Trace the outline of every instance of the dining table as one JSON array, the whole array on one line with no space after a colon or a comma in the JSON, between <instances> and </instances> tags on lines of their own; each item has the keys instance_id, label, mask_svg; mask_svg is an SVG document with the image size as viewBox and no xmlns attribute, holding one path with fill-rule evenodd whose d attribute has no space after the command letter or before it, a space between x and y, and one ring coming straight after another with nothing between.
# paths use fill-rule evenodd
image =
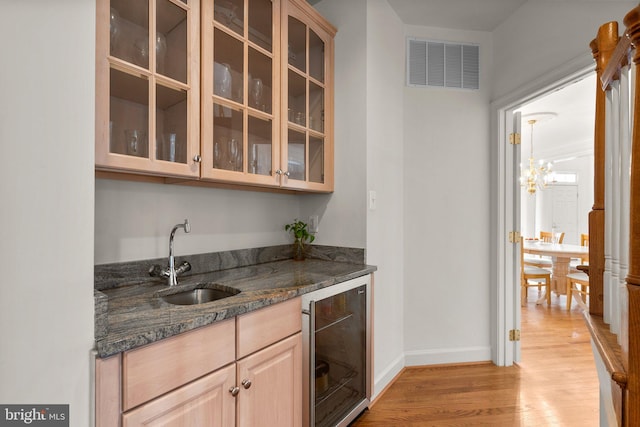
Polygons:
<instances>
[{"instance_id":1,"label":"dining table","mask_svg":"<svg viewBox=\"0 0 640 427\"><path fill-rule=\"evenodd\" d=\"M567 275L569 274L570 262L572 258L588 258L589 250L589 246L584 246L572 244L564 244L547 242L536 240L524 240L523 249L525 253L550 257L552 262L552 271L551 290L557 294L562 295L566 294Z\"/></svg>"}]
</instances>

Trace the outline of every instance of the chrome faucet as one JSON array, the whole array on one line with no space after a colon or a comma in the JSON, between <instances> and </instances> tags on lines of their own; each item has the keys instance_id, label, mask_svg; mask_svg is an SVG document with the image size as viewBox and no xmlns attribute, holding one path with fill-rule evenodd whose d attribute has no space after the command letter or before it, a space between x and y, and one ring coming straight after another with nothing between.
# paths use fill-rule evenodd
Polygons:
<instances>
[{"instance_id":1,"label":"chrome faucet","mask_svg":"<svg viewBox=\"0 0 640 427\"><path fill-rule=\"evenodd\" d=\"M176 268L173 247L173 242L176 231L180 228L184 229L185 233L189 233L191 229L187 218L184 223L175 225L171 231L169 241L169 266L163 269L158 265L154 265L149 269L149 274L153 276L166 277L168 280L168 285L173 286L177 285L177 276L191 269L191 265L185 261Z\"/></svg>"}]
</instances>

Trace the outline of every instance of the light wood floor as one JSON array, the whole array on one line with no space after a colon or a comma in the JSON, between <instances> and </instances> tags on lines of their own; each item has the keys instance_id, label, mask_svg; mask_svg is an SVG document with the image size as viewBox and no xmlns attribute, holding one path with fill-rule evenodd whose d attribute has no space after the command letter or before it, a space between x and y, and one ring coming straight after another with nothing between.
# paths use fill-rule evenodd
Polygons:
<instances>
[{"instance_id":1,"label":"light wood floor","mask_svg":"<svg viewBox=\"0 0 640 427\"><path fill-rule=\"evenodd\" d=\"M532 288L527 306L522 308L522 362L512 367L497 367L489 363L455 366L408 367L397 379L352 426L532 426L587 427L598 426L598 382L589 337L580 311L574 301L571 312L565 310L565 297L552 296L552 307L534 305L538 289Z\"/></svg>"}]
</instances>

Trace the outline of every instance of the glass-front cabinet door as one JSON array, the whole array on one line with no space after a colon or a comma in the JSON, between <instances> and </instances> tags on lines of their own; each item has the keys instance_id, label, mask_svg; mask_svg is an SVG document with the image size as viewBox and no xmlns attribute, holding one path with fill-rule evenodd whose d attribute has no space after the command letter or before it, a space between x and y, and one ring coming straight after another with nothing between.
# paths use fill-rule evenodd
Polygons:
<instances>
[{"instance_id":1,"label":"glass-front cabinet door","mask_svg":"<svg viewBox=\"0 0 640 427\"><path fill-rule=\"evenodd\" d=\"M283 116L282 147L280 164L281 186L316 191L333 191L333 39L336 30L311 8L299 7L299 0L287 0L283 12L282 23L283 33L282 37L283 103Z\"/></svg>"},{"instance_id":2,"label":"glass-front cabinet door","mask_svg":"<svg viewBox=\"0 0 640 427\"><path fill-rule=\"evenodd\" d=\"M199 0L97 0L96 89L96 168L101 169L113 169L172 176L199 176L199 164L193 159L199 152Z\"/></svg>"},{"instance_id":3,"label":"glass-front cabinet door","mask_svg":"<svg viewBox=\"0 0 640 427\"><path fill-rule=\"evenodd\" d=\"M278 157L279 149L277 136L280 117L278 40L279 32L277 31L279 0L214 0L203 3L202 36L203 40L202 59L202 145L203 149L202 178L221 181L272 186L276 185L275 162Z\"/></svg>"}]
</instances>

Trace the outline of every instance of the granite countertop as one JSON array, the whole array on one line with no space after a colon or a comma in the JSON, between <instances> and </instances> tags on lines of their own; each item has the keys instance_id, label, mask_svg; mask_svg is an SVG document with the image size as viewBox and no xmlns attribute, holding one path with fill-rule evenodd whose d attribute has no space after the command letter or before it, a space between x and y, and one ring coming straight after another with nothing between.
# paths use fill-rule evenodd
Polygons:
<instances>
[{"instance_id":1,"label":"granite countertop","mask_svg":"<svg viewBox=\"0 0 640 427\"><path fill-rule=\"evenodd\" d=\"M358 263L336 261L328 259L308 259L302 262L286 259L196 274L179 279L176 287L168 288L165 279L154 279L143 282L96 290L96 349L99 357L105 357L150 343L218 321L226 319L329 286L374 272L377 267ZM204 304L182 306L167 303L159 296L213 284L230 287L240 290L239 294Z\"/></svg>"}]
</instances>

